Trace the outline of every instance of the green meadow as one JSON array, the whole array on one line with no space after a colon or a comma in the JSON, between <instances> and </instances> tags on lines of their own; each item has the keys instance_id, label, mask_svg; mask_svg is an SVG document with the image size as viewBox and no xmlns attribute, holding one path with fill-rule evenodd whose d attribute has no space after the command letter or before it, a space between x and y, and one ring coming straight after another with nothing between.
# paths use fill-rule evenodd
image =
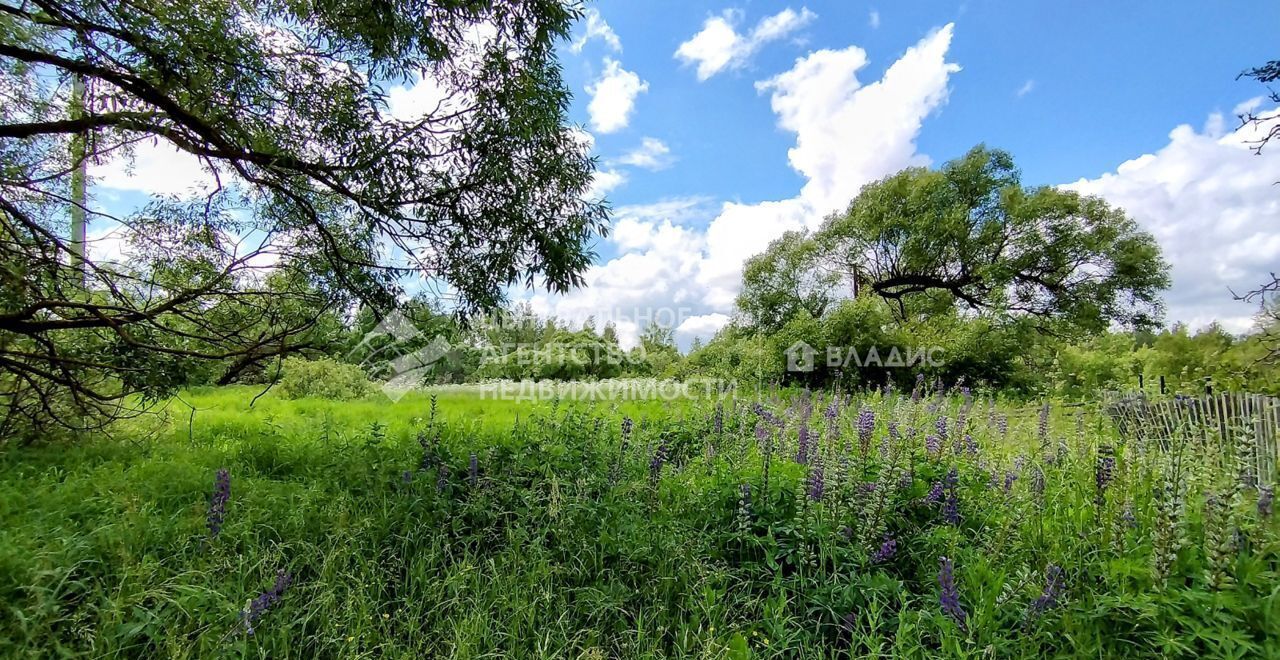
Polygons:
<instances>
[{"instance_id":1,"label":"green meadow","mask_svg":"<svg viewBox=\"0 0 1280 660\"><path fill-rule=\"evenodd\" d=\"M714 658L1142 656L1276 657L1280 607L1276 577L1280 537L1258 475L1205 434L1187 432L1174 450L1149 439L1123 438L1096 409L989 401L960 392L873 393L857 398L795 390L755 397L616 400L492 400L474 386L410 393L395 403L378 394L355 401L291 400L238 387L192 391L112 434L78 444L7 449L0 461L0 655L7 657L561 657ZM230 487L217 525L211 512L218 470L226 469ZM260 611L252 604L283 575L288 581Z\"/></svg>"}]
</instances>

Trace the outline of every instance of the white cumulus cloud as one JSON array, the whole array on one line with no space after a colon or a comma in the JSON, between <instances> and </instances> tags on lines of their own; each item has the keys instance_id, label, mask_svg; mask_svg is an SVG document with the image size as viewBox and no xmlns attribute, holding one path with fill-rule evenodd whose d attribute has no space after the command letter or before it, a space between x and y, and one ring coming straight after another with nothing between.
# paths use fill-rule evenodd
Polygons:
<instances>
[{"instance_id":1,"label":"white cumulus cloud","mask_svg":"<svg viewBox=\"0 0 1280 660\"><path fill-rule=\"evenodd\" d=\"M619 53L622 49L621 41L618 36L596 9L590 8L585 11L586 24L584 31L579 37L570 44L570 52L580 53L586 44L593 40L600 40L612 50Z\"/></svg>"},{"instance_id":2,"label":"white cumulus cloud","mask_svg":"<svg viewBox=\"0 0 1280 660\"><path fill-rule=\"evenodd\" d=\"M674 54L676 58L689 65L695 65L697 78L704 81L724 70L742 67L756 51L769 42L781 39L804 26L816 18L815 14L803 6L799 12L789 8L763 19L748 34L739 34L735 26L742 21L742 11L731 9L705 20L701 31L680 45Z\"/></svg>"},{"instance_id":3,"label":"white cumulus cloud","mask_svg":"<svg viewBox=\"0 0 1280 660\"><path fill-rule=\"evenodd\" d=\"M954 29L948 25L928 35L889 67L882 79L863 86L856 74L867 65L867 55L858 47L818 51L796 61L791 70L757 85L768 97L781 127L797 136L788 161L808 181L794 198L753 203L723 202L717 210L704 199L668 200L657 204L617 209L611 238L620 255L590 270L586 287L564 296L534 295L535 310L573 319L610 318L610 312L623 309L661 320L652 310L664 309L682 341L708 336L728 322L740 284L743 262L786 231L817 226L827 214L847 204L864 185L911 165L930 162L916 152L915 142L925 119L946 101L949 77L960 68L945 60ZM620 338L634 337L640 324L617 322Z\"/></svg>"},{"instance_id":4,"label":"white cumulus cloud","mask_svg":"<svg viewBox=\"0 0 1280 660\"><path fill-rule=\"evenodd\" d=\"M1280 150L1272 149L1255 154L1250 143L1263 134L1262 128L1251 124L1228 131L1222 115L1211 115L1202 131L1185 124L1171 130L1169 143L1155 152L1136 157L1095 179L1082 179L1064 187L1100 197L1123 209L1155 236L1172 268L1173 285L1166 297L1168 319L1199 328L1217 319L1230 331L1242 332L1250 329L1255 308L1232 299L1231 290L1242 292L1269 280L1268 273L1280 269L1280 191L1274 182L1280 181Z\"/></svg>"},{"instance_id":5,"label":"white cumulus cloud","mask_svg":"<svg viewBox=\"0 0 1280 660\"><path fill-rule=\"evenodd\" d=\"M627 165L655 171L667 168L672 164L674 158L669 147L662 141L656 138L644 137L640 145L613 161L618 164Z\"/></svg>"},{"instance_id":6,"label":"white cumulus cloud","mask_svg":"<svg viewBox=\"0 0 1280 660\"><path fill-rule=\"evenodd\" d=\"M604 61L605 67L600 77L586 87L590 99L587 109L592 129L600 133L609 134L625 128L628 124L638 95L648 90L648 83L640 78L636 73L625 70L617 60L606 57Z\"/></svg>"}]
</instances>

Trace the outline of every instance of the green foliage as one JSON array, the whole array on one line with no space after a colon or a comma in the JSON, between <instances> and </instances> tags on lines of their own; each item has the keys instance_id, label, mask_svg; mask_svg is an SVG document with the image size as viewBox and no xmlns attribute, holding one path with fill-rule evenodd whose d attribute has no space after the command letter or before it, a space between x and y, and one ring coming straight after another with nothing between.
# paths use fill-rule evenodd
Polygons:
<instances>
[{"instance_id":1,"label":"green foliage","mask_svg":"<svg viewBox=\"0 0 1280 660\"><path fill-rule=\"evenodd\" d=\"M315 398L342 401L362 398L376 390L359 366L342 363L330 358L323 358L312 360L297 358L288 358L283 361L280 379L276 386L281 395L289 399Z\"/></svg>"},{"instance_id":2,"label":"green foliage","mask_svg":"<svg viewBox=\"0 0 1280 660\"><path fill-rule=\"evenodd\" d=\"M742 290L735 304L751 326L764 332L775 332L802 312L817 319L822 316L835 297L836 274L822 267L822 249L807 233L791 231L772 242L766 252L748 259L744 266Z\"/></svg>"},{"instance_id":3,"label":"green foliage","mask_svg":"<svg viewBox=\"0 0 1280 660\"><path fill-rule=\"evenodd\" d=\"M892 304L903 318L916 310L913 303L942 301L980 313L1027 319L1058 331L1099 332L1111 322L1145 328L1158 320L1161 309L1160 292L1169 286L1168 268L1153 237L1125 215L1099 199L1053 188L1025 188L1009 154L980 146L937 170L911 168L865 187L845 212L830 218L813 238L835 267Z\"/></svg>"},{"instance_id":4,"label":"green foliage","mask_svg":"<svg viewBox=\"0 0 1280 660\"><path fill-rule=\"evenodd\" d=\"M595 165L566 117L570 96L554 48L582 12L576 3L547 0L378 3L374 9L347 2L49 0L38 5L4 6L0 29L0 87L6 91L0 118L0 430L60 425L91 431L194 382L260 381L264 365L286 355L332 353L337 325L364 306L385 314L400 303L408 276L426 278L449 289L459 314L472 315L504 304L511 284L537 284L558 293L578 285L594 257L590 246L606 229L607 206L587 196ZM105 214L72 195L80 166L87 162L123 169L138 144L158 144L198 163L216 184L190 194L157 195L122 214ZM67 235L69 208L76 205L120 248L114 255L89 252ZM392 111L386 92L391 82L419 81L437 91L442 102L415 108L415 117Z\"/></svg>"},{"instance_id":5,"label":"green foliage","mask_svg":"<svg viewBox=\"0 0 1280 660\"><path fill-rule=\"evenodd\" d=\"M468 657L1274 657L1280 527L1257 511L1257 492L1239 487L1232 468L1204 458L1227 449L1193 431L1175 453L1118 437L1104 420L1051 411L1043 438L1037 429L1038 406L994 406L925 392L921 401L874 395L837 404L831 431L812 434L808 463L797 463L801 426L825 430L830 396L768 393L764 399L521 403L483 399L459 387L409 395L398 403L265 397L246 409L255 389L235 388L192 393L195 419L143 420L131 431L154 438L147 445L106 437L69 447L38 447L0 455L0 656L13 657L75 656ZM289 571L294 582L247 636L240 618L247 601L270 587L278 570ZM215 472L226 467L232 490L221 532L210 537L205 520ZM951 558L964 627L940 611L938 557ZM927 494L954 469L957 521ZM932 452L924 432L945 416L953 436ZM861 448L855 425L864 407L875 414L866 449ZM1042 608L1048 565L1062 567L1060 587ZM818 458L826 471L823 498L809 497ZM1106 489L1097 488L1100 457L1115 456ZM1172 538L1168 563L1153 562L1157 538ZM896 541L894 553L873 560L887 535ZM757 425L771 429L768 444L756 441ZM622 415L636 421L624 437Z\"/></svg>"}]
</instances>

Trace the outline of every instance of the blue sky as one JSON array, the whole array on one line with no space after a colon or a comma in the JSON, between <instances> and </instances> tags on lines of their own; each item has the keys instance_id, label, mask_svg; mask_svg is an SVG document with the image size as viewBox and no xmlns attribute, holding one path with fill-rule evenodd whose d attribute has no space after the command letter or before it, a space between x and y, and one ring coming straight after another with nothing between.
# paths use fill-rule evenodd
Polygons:
<instances>
[{"instance_id":1,"label":"blue sky","mask_svg":"<svg viewBox=\"0 0 1280 660\"><path fill-rule=\"evenodd\" d=\"M1240 129L1238 111L1272 112L1261 84L1235 78L1244 69L1278 57L1273 32L1280 23L1280 4L1163 2L1093 3L987 2L811 2L599 0L559 50L566 82L575 95L570 114L601 164L593 194L605 196L614 207L613 232L595 246L600 258L586 275L587 286L562 296L514 289L511 296L571 322L613 320L625 345L651 320L673 326L682 345L710 336L732 319L742 263L788 229L812 229L869 183L911 165L940 164L981 143L1011 151L1029 184L1061 186L1103 197L1155 234L1174 270L1166 319L1200 327L1216 320L1234 332L1248 331L1254 309L1231 299L1230 289L1245 290L1280 264L1280 144L1257 157L1247 145L1255 129ZM205 176L194 159L143 144L129 169L114 161L94 171L94 198L113 211L136 207L154 193L181 194ZM441 91L428 78L389 89L389 112L403 120L434 111ZM103 251L112 249L106 227L95 227Z\"/></svg>"},{"instance_id":2,"label":"blue sky","mask_svg":"<svg viewBox=\"0 0 1280 660\"><path fill-rule=\"evenodd\" d=\"M637 98L635 113L627 129L595 137L603 156L628 150L640 136L656 136L670 146L679 161L669 170L632 179L609 196L617 204L644 203L658 197L700 194L729 199L770 199L791 195L804 180L787 166L786 153L794 138L777 129L767 96L757 93L753 83L789 69L796 59L813 50L857 45L867 51L871 62L858 77L876 80L894 60L931 30L954 21L956 28L949 58L964 69L953 77L949 99L920 134L918 150L940 163L981 142L1013 152L1029 184L1054 184L1102 174L1125 160L1163 146L1172 127L1186 122L1199 127L1213 110L1229 114L1236 104L1261 92L1256 82L1234 79L1242 69L1278 57L1273 32L1258 26L1280 26L1280 4L1180 2L1098 3L992 2L897 2L880 5L857 2L688 2L604 0L593 4L623 44L619 54L597 39L578 54L562 51L566 78L576 95L572 118L584 124L588 122L586 86L601 72L601 57L612 56L648 83L648 90ZM741 10L745 27L787 8L809 8L817 17L784 40L765 45L742 69L727 71L702 82L672 54L710 18L730 9ZM870 25L872 11L880 16L878 29ZM1021 97L1017 94L1029 80L1033 87Z\"/></svg>"},{"instance_id":3,"label":"blue sky","mask_svg":"<svg viewBox=\"0 0 1280 660\"><path fill-rule=\"evenodd\" d=\"M604 0L594 4L562 56L567 81L576 95L571 117L588 131L604 172L597 181L616 210L616 234L598 245L601 258L586 290L558 298L532 294L536 309L570 318L623 318L624 334L645 322L647 308L673 307L682 340L708 335L731 318L736 282L732 267L787 229L813 228L825 213L846 203L861 185L913 164L939 164L980 143L1012 151L1028 185L1066 185L1122 206L1158 237L1175 269L1167 319L1199 327L1216 320L1238 332L1250 328L1252 309L1231 300L1229 289L1260 281L1280 253L1280 192L1268 184L1280 179L1276 154L1251 155L1234 114L1246 106L1266 111L1263 86L1235 78L1240 71L1278 56L1264 27L1280 25L1280 5L1172 2L1148 3L905 2L635 2ZM1222 233L1216 257L1204 257L1203 239ZM930 52L927 63L908 62L911 49ZM596 102L613 109L602 122L592 111ZM890 82L885 73L901 61L901 73ZM657 154L656 163L627 155Z\"/></svg>"}]
</instances>

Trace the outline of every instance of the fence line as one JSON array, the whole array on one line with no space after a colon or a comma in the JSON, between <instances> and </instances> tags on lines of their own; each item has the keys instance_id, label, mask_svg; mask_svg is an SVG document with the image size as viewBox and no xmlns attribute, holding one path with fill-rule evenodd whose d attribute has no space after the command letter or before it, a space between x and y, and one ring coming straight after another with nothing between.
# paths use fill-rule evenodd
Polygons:
<instances>
[{"instance_id":1,"label":"fence line","mask_svg":"<svg viewBox=\"0 0 1280 660\"><path fill-rule=\"evenodd\" d=\"M1254 468L1258 480L1264 485L1274 485L1277 480L1277 465L1280 460L1280 398L1248 393L1225 393L1153 399L1142 393L1113 394L1106 396L1104 408L1123 435L1157 443L1166 448L1172 443L1198 436L1208 445L1211 439L1220 439L1223 447L1230 448L1231 455L1219 455L1205 458L1218 461L1232 460L1242 434L1250 434L1255 441Z\"/></svg>"}]
</instances>

